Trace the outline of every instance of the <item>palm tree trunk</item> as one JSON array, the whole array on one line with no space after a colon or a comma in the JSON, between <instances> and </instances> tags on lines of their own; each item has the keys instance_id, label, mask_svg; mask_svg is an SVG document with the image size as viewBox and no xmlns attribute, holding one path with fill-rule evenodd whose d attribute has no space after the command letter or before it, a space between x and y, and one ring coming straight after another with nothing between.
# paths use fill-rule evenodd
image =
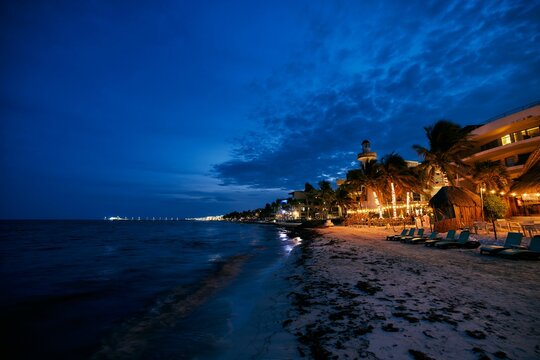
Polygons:
<instances>
[{"instance_id":1,"label":"palm tree trunk","mask_svg":"<svg viewBox=\"0 0 540 360\"><path fill-rule=\"evenodd\" d=\"M375 191L373 191L374 198L376 205L378 208L379 214L379 218L383 218L382 206L381 205L378 197Z\"/></svg>"},{"instance_id":2,"label":"palm tree trunk","mask_svg":"<svg viewBox=\"0 0 540 360\"><path fill-rule=\"evenodd\" d=\"M392 229L395 233L396 232L394 224L394 219L396 218L395 215L393 219L391 216L390 211L387 201L386 203L387 209L390 223L392 227Z\"/></svg>"},{"instance_id":3,"label":"palm tree trunk","mask_svg":"<svg viewBox=\"0 0 540 360\"><path fill-rule=\"evenodd\" d=\"M406 214L409 215L410 213L410 192L407 192L406 195Z\"/></svg>"},{"instance_id":4,"label":"palm tree trunk","mask_svg":"<svg viewBox=\"0 0 540 360\"><path fill-rule=\"evenodd\" d=\"M392 206L393 214L393 218L395 218L397 217L396 202L396 196L394 183L392 181L391 186Z\"/></svg>"},{"instance_id":5,"label":"palm tree trunk","mask_svg":"<svg viewBox=\"0 0 540 360\"><path fill-rule=\"evenodd\" d=\"M495 240L497 240L497 231L496 227L495 220L494 218L491 219L492 221L493 228Z\"/></svg>"}]
</instances>

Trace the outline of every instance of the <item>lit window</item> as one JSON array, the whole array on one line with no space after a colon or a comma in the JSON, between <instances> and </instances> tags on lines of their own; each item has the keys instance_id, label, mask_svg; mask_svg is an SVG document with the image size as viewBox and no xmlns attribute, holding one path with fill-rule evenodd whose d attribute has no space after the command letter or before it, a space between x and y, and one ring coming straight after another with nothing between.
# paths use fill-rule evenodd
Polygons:
<instances>
[{"instance_id":1,"label":"lit window","mask_svg":"<svg viewBox=\"0 0 540 360\"><path fill-rule=\"evenodd\" d=\"M540 135L540 127L535 127L526 130L529 137L535 137Z\"/></svg>"},{"instance_id":2,"label":"lit window","mask_svg":"<svg viewBox=\"0 0 540 360\"><path fill-rule=\"evenodd\" d=\"M510 135L506 135L501 138L502 145L506 145L511 143L512 141L511 142L511 137Z\"/></svg>"}]
</instances>

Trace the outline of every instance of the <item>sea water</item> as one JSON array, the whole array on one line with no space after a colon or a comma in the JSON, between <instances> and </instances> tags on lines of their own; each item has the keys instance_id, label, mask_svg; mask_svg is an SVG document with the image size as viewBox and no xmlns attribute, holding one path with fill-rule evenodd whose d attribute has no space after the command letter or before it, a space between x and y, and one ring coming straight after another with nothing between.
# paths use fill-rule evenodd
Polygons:
<instances>
[{"instance_id":1,"label":"sea water","mask_svg":"<svg viewBox=\"0 0 540 360\"><path fill-rule=\"evenodd\" d=\"M270 291L268 279L282 264L298 239L289 238L285 231L274 226L220 222L156 221L1 221L0 226L1 322L2 330L1 351L10 358L100 359L167 358L176 359L233 357L234 347L250 327L245 325Z\"/></svg>"}]
</instances>

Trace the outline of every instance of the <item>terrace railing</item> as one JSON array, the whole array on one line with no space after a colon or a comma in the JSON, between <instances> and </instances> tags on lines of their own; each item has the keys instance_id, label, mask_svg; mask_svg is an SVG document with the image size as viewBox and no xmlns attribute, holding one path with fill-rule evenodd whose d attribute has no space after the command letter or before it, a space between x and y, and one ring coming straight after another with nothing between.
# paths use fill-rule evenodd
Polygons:
<instances>
[{"instance_id":1,"label":"terrace railing","mask_svg":"<svg viewBox=\"0 0 540 360\"><path fill-rule=\"evenodd\" d=\"M535 106L540 105L540 99L538 100L537 100L522 106L514 108L492 117L484 121L484 123L488 123L494 121L512 114L521 111L531 108Z\"/></svg>"}]
</instances>

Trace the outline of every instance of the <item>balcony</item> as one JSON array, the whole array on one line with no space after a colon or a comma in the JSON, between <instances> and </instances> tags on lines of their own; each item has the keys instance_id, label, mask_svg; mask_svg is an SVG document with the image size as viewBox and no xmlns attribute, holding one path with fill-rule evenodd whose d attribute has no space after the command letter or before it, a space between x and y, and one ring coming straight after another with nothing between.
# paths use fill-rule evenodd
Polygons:
<instances>
[{"instance_id":1,"label":"balcony","mask_svg":"<svg viewBox=\"0 0 540 360\"><path fill-rule=\"evenodd\" d=\"M494 161L503 160L508 157L514 155L516 155L533 152L539 145L540 141L540 136L534 136L527 139L524 139L519 141L513 142L487 149L481 150L474 154L464 159L465 163L470 163L478 161L488 161L486 160Z\"/></svg>"},{"instance_id":2,"label":"balcony","mask_svg":"<svg viewBox=\"0 0 540 360\"><path fill-rule=\"evenodd\" d=\"M490 142L480 146L480 151L486 151L491 149L516 143L540 136L540 131L539 127L534 127L536 128L527 129L512 133L496 139Z\"/></svg>"}]
</instances>

